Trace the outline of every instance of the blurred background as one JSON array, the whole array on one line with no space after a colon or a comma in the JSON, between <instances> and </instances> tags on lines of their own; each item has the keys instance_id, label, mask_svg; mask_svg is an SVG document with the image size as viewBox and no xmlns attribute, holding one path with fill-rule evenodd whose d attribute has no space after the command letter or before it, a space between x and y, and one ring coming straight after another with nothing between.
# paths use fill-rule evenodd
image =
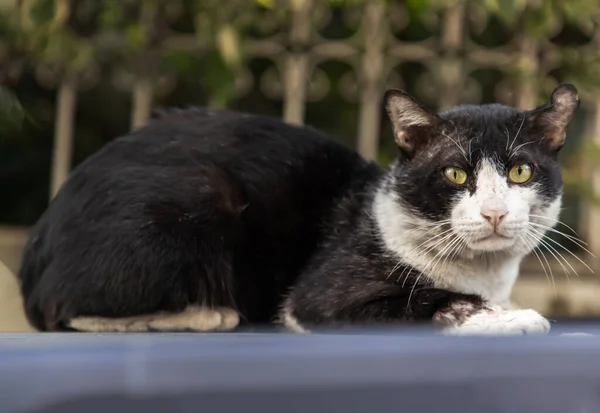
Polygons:
<instances>
[{"instance_id":1,"label":"blurred background","mask_svg":"<svg viewBox=\"0 0 600 413\"><path fill-rule=\"evenodd\" d=\"M356 148L363 155L387 165L397 153L381 103L384 90L391 87L404 89L434 109L446 109L458 104L500 102L528 110L546 101L553 88L562 80L576 83L583 102L561 154L566 185L564 208L558 230L568 235L552 233L524 265L514 296L517 305L534 308L550 316L600 316L600 279L591 270L599 271L600 241L600 0L90 0L0 0L0 261L16 273L28 232L74 166L111 140L143 125L153 107L197 105L228 108L280 117L288 122L311 124ZM0 294L7 299L18 294L13 280L0 281ZM582 242L574 241L574 230Z\"/></svg>"}]
</instances>

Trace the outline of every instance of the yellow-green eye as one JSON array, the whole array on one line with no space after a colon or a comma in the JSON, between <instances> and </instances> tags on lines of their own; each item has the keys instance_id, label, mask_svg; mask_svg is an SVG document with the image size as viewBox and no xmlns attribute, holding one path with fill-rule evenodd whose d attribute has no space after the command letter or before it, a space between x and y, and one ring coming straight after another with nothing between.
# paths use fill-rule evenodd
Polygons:
<instances>
[{"instance_id":1,"label":"yellow-green eye","mask_svg":"<svg viewBox=\"0 0 600 413\"><path fill-rule=\"evenodd\" d=\"M448 167L444 169L444 174L448 180L456 184L457 184L461 185L465 183L467 179L467 173L464 171L458 168L454 167Z\"/></svg>"},{"instance_id":2,"label":"yellow-green eye","mask_svg":"<svg viewBox=\"0 0 600 413\"><path fill-rule=\"evenodd\" d=\"M528 164L519 164L521 165L516 165L511 168L509 172L509 180L515 183L520 184L527 182L531 178L532 174L532 166Z\"/></svg>"}]
</instances>

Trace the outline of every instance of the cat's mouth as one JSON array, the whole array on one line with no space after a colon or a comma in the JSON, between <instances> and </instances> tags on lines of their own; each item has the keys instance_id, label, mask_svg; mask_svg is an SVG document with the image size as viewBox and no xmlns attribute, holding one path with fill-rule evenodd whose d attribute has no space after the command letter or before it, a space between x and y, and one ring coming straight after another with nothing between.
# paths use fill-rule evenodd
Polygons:
<instances>
[{"instance_id":1,"label":"cat's mouth","mask_svg":"<svg viewBox=\"0 0 600 413\"><path fill-rule=\"evenodd\" d=\"M495 232L491 234L475 240L474 243L482 242L490 240L502 240L500 239L509 240L513 238L514 237L512 237Z\"/></svg>"},{"instance_id":2,"label":"cat's mouth","mask_svg":"<svg viewBox=\"0 0 600 413\"><path fill-rule=\"evenodd\" d=\"M468 243L469 247L474 250L485 251L498 251L505 250L511 248L514 244L514 237L509 236L501 234L495 232L488 235L479 238L473 239Z\"/></svg>"}]
</instances>

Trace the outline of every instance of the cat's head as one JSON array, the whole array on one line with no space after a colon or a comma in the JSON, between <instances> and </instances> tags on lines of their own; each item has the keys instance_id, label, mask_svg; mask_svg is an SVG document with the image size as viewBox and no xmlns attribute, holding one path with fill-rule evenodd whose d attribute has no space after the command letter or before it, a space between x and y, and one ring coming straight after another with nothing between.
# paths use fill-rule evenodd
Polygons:
<instances>
[{"instance_id":1,"label":"cat's head","mask_svg":"<svg viewBox=\"0 0 600 413\"><path fill-rule=\"evenodd\" d=\"M437 237L440 246L455 245L447 251L504 252L513 255L524 255L530 252L548 229L556 224L561 204L562 182L557 155L564 143L567 129L579 105L577 90L572 84L562 84L553 91L548 103L527 112L498 104L462 106L437 114L427 109L406 93L398 90L389 90L385 96L386 108L393 126L394 138L400 150L399 160L393 165L387 188L402 216L402 223L426 238Z\"/></svg>"}]
</instances>

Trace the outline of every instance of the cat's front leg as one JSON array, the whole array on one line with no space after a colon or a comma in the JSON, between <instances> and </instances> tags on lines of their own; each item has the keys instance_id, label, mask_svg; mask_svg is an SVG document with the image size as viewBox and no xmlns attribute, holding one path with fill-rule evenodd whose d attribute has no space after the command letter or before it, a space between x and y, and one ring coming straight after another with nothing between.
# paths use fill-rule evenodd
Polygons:
<instances>
[{"instance_id":1,"label":"cat's front leg","mask_svg":"<svg viewBox=\"0 0 600 413\"><path fill-rule=\"evenodd\" d=\"M289 295L283 305L278 319L288 330L296 332L309 332L319 328L362 327L377 325L396 325L400 323L430 323L447 329L458 327L486 307L480 296L463 294L441 289L431 288L405 289L399 285L371 282L353 286L345 290L339 289L342 283L330 283L327 288L316 289L312 282L306 284L301 282Z\"/></svg>"},{"instance_id":2,"label":"cat's front leg","mask_svg":"<svg viewBox=\"0 0 600 413\"><path fill-rule=\"evenodd\" d=\"M497 307L492 307L479 295L462 293L432 286L433 282L420 273L408 274L403 281L396 281L381 277L386 271L378 266L378 262L355 254L348 254L346 250L336 250L328 255L321 264L301 275L283 303L279 319L290 331L306 332L321 328L358 327L378 325L390 325L418 323L431 323L441 328L446 335L490 335L546 333L550 329L547 320L533 310L507 310Z\"/></svg>"}]
</instances>

